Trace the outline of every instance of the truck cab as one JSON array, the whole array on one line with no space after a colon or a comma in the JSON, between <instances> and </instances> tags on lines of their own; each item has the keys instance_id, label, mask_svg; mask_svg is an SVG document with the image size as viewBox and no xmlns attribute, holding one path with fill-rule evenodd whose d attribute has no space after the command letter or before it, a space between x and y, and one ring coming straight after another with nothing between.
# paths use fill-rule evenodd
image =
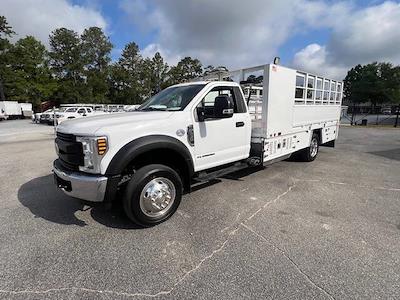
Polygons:
<instances>
[{"instance_id":1,"label":"truck cab","mask_svg":"<svg viewBox=\"0 0 400 300\"><path fill-rule=\"evenodd\" d=\"M174 85L153 96L133 112L68 120L57 126L55 145L58 156L53 169L57 186L70 196L89 201L111 203L121 198L127 216L134 222L143 226L151 226L167 220L177 209L184 192L189 192L194 182L205 181L241 169L260 165L297 154L307 161L314 160L318 152L319 144L335 141L341 105L322 108L325 115L319 115L318 120L311 120L309 109L313 113L317 106L306 105L298 110L295 103L299 88L296 82L296 70L283 69L277 78L270 72L276 72L276 68L262 66L263 71L272 74L265 74L264 78L270 78L271 82L264 82L261 119L252 117L239 82L205 80ZM276 85L275 80L283 80L292 90L283 86L285 92L278 92L275 100L269 99L274 90L273 86L283 87L281 83ZM306 124L296 124L292 117L301 119L310 118L310 122ZM267 118L273 109L280 115Z\"/></svg>"}]
</instances>

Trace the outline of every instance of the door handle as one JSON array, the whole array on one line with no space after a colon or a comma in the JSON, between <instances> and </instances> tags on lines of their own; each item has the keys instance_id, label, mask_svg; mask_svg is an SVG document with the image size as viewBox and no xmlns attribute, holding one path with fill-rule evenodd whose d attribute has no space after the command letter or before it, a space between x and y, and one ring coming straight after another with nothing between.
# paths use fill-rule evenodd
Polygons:
<instances>
[{"instance_id":1,"label":"door handle","mask_svg":"<svg viewBox=\"0 0 400 300\"><path fill-rule=\"evenodd\" d=\"M245 123L243 122L236 122L236 127L243 127Z\"/></svg>"}]
</instances>

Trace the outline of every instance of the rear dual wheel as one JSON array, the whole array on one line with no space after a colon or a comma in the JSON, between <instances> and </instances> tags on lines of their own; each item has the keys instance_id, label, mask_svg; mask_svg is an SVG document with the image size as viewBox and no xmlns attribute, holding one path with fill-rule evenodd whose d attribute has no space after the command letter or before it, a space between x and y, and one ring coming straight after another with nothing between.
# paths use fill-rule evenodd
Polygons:
<instances>
[{"instance_id":1,"label":"rear dual wheel","mask_svg":"<svg viewBox=\"0 0 400 300\"><path fill-rule=\"evenodd\" d=\"M166 220L176 212L181 200L183 187L181 178L175 170L167 166L159 164L152 164L141 168L132 176L125 190L123 200L124 211L130 220L139 225L146 227L158 224Z\"/></svg>"},{"instance_id":2,"label":"rear dual wheel","mask_svg":"<svg viewBox=\"0 0 400 300\"><path fill-rule=\"evenodd\" d=\"M296 154L296 158L297 158L302 161L309 162L314 161L318 154L319 150L319 138L317 134L315 133L313 133L310 143L310 146L306 148L301 150L297 153Z\"/></svg>"}]
</instances>

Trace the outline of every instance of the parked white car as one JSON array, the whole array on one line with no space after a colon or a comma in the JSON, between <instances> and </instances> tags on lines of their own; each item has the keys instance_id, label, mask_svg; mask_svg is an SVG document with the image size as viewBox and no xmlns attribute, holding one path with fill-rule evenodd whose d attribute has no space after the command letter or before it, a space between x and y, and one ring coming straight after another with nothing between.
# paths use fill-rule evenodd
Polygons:
<instances>
[{"instance_id":1,"label":"parked white car","mask_svg":"<svg viewBox=\"0 0 400 300\"><path fill-rule=\"evenodd\" d=\"M91 116L95 114L92 108L88 107L69 107L64 111L56 114L57 122L59 124L66 120L79 118L89 116Z\"/></svg>"},{"instance_id":2,"label":"parked white car","mask_svg":"<svg viewBox=\"0 0 400 300\"><path fill-rule=\"evenodd\" d=\"M34 114L34 119L33 119L35 123L44 123L48 124L51 117L54 113L53 109L49 109L41 113L38 113ZM57 113L57 110L56 111Z\"/></svg>"}]
</instances>

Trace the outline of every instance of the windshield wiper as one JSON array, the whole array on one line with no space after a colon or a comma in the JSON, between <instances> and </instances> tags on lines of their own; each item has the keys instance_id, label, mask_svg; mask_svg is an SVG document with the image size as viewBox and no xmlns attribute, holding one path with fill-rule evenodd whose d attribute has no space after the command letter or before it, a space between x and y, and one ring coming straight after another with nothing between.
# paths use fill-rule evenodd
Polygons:
<instances>
[{"instance_id":1,"label":"windshield wiper","mask_svg":"<svg viewBox=\"0 0 400 300\"><path fill-rule=\"evenodd\" d=\"M145 107L147 108L139 109L139 111L165 111L168 109L164 108L160 108L150 107Z\"/></svg>"}]
</instances>

